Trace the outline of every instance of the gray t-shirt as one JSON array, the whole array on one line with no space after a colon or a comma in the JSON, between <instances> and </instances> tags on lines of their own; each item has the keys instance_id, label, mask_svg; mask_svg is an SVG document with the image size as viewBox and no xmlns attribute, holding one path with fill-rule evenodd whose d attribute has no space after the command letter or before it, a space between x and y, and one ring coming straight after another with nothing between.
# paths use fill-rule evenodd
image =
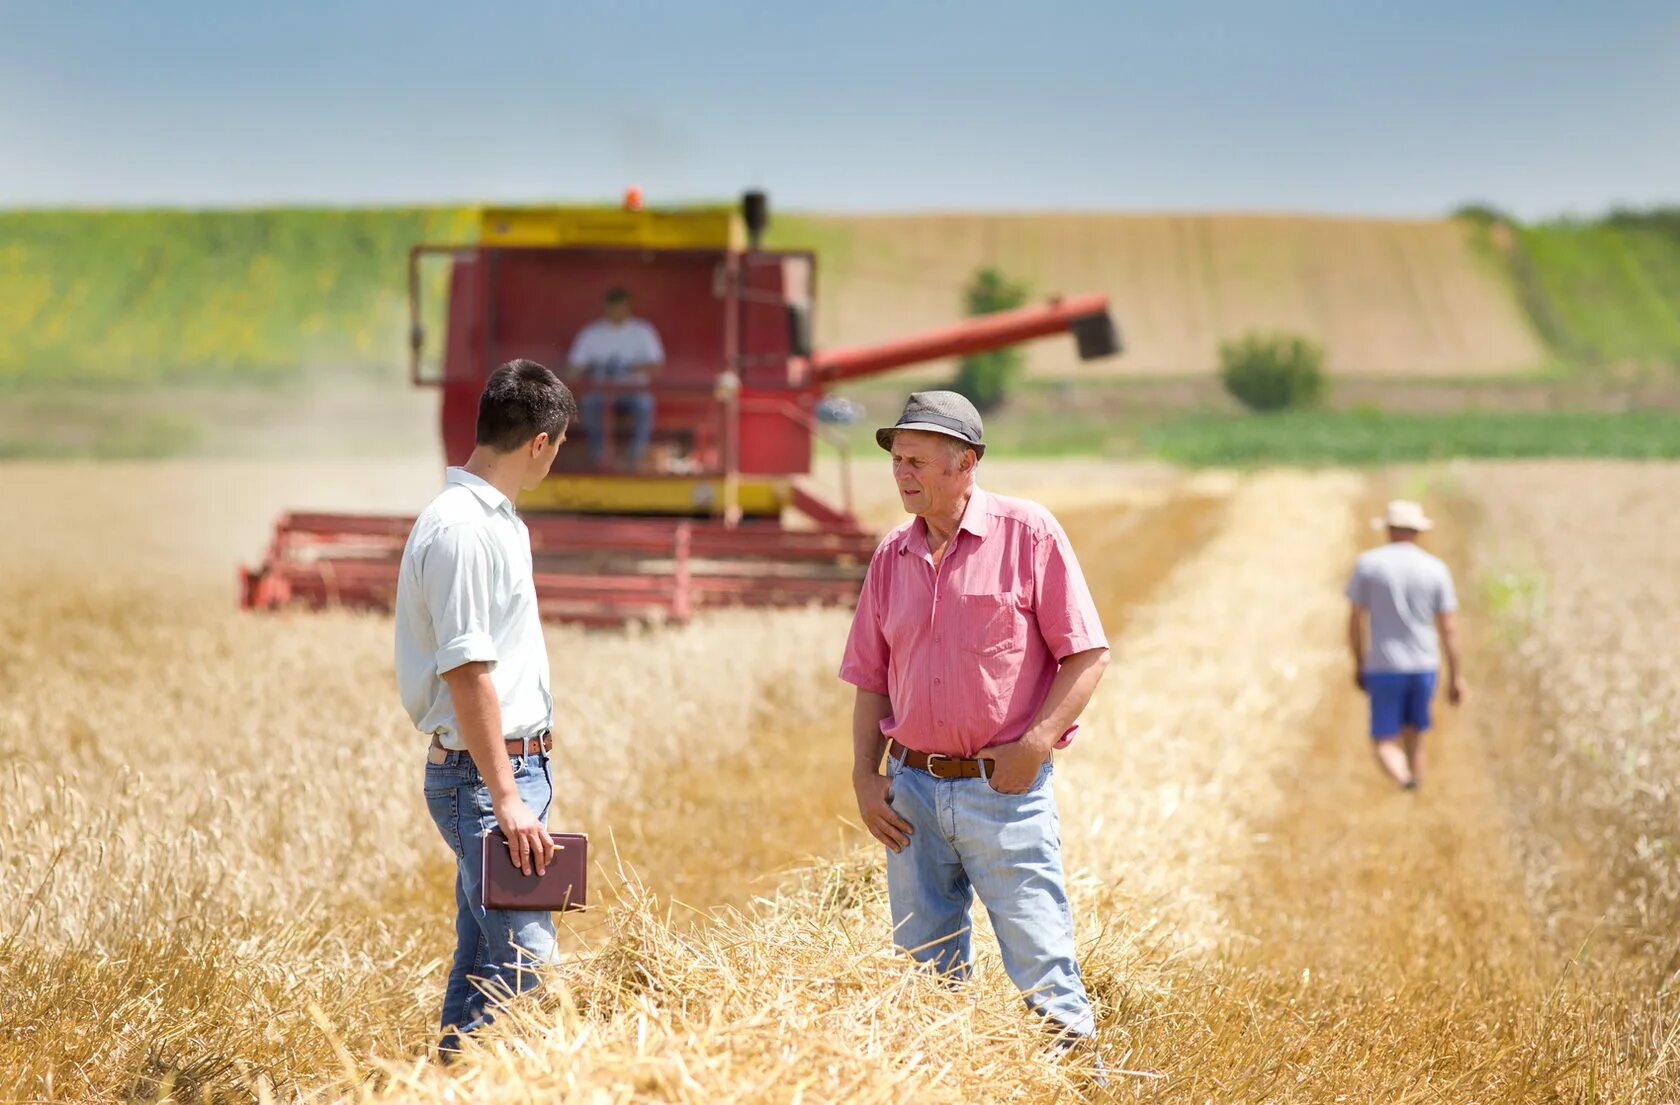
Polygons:
<instances>
[{"instance_id":1,"label":"gray t-shirt","mask_svg":"<svg viewBox=\"0 0 1680 1105\"><path fill-rule=\"evenodd\" d=\"M1457 598L1447 565L1412 542L1399 541L1360 554L1345 593L1350 600L1368 612L1370 644L1364 660L1364 671L1375 673L1433 672L1439 665L1439 646L1435 620L1436 614L1457 610Z\"/></svg>"}]
</instances>

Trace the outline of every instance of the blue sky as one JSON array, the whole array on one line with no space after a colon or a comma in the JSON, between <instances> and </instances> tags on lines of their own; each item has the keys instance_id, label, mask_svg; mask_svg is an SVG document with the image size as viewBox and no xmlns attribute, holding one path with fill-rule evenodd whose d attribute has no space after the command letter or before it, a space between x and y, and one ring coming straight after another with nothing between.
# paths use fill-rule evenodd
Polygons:
<instances>
[{"instance_id":1,"label":"blue sky","mask_svg":"<svg viewBox=\"0 0 1680 1105\"><path fill-rule=\"evenodd\" d=\"M778 206L826 210L1020 209L1283 210L1429 215L1478 198L1530 217L1680 199L1680 4L1669 2L1241 2L1162 4L1026 2L762 2L390 3L0 2L0 205L158 205L514 200L616 196L633 181L654 201L731 196L747 184L768 188Z\"/></svg>"}]
</instances>

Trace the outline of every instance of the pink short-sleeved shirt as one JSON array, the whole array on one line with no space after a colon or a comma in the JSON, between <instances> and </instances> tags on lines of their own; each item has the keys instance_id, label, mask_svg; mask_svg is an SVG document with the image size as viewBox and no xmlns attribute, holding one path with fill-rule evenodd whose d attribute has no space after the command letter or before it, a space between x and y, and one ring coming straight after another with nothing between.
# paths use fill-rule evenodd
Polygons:
<instances>
[{"instance_id":1,"label":"pink short-sleeved shirt","mask_svg":"<svg viewBox=\"0 0 1680 1105\"><path fill-rule=\"evenodd\" d=\"M924 520L914 517L888 534L872 557L838 675L853 686L889 697L893 711L882 723L882 734L921 752L970 757L986 747L1015 741L1025 733L1043 703L1061 661L1072 654L1108 646L1095 605L1065 533L1047 509L1030 502L975 490L938 570L933 566ZM1057 743L1061 748L1073 739L1074 726Z\"/></svg>"}]
</instances>

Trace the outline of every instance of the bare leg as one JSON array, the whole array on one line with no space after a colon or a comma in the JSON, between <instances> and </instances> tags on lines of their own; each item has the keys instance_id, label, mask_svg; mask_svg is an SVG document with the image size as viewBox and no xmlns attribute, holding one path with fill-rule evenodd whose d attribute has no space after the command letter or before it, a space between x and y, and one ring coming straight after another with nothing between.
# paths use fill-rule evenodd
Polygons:
<instances>
[{"instance_id":1,"label":"bare leg","mask_svg":"<svg viewBox=\"0 0 1680 1105\"><path fill-rule=\"evenodd\" d=\"M1412 783L1412 775L1409 767L1407 754L1401 740L1390 737L1372 741L1372 747L1379 765L1392 780L1403 787Z\"/></svg>"},{"instance_id":2,"label":"bare leg","mask_svg":"<svg viewBox=\"0 0 1680 1105\"><path fill-rule=\"evenodd\" d=\"M1425 769L1424 733L1416 728L1408 726L1403 728L1400 743L1403 747L1410 775L1415 785L1422 782Z\"/></svg>"}]
</instances>

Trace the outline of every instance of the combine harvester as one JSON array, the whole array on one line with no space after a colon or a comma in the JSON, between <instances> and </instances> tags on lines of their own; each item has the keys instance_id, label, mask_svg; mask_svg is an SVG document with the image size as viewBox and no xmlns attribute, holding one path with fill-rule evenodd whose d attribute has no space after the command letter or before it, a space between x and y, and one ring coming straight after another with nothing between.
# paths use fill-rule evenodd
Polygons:
<instances>
[{"instance_id":1,"label":"combine harvester","mask_svg":"<svg viewBox=\"0 0 1680 1105\"><path fill-rule=\"evenodd\" d=\"M876 539L853 514L844 442L816 416L829 385L923 362L996 348L1070 330L1084 360L1116 353L1120 343L1104 296L1087 295L985 316L886 343L815 352L809 347L816 264L810 252L759 249L769 210L764 194L751 192L733 207L646 210L631 196L623 207L485 209L476 245L415 245L408 264L412 380L441 390L441 430L447 464L461 465L473 449L477 400L487 373L502 361L525 356L559 370L577 395L615 389L563 371L573 335L600 314L603 292L613 286L630 289L637 313L660 330L666 365L649 387L656 401L653 444L641 471L620 471L610 441L601 467L592 466L579 424L571 427L548 479L516 503L531 532L537 596L544 619L609 625L638 620L686 620L696 609L726 605L852 604ZM392 607L400 558L412 517L294 512L281 516L263 565L240 572L244 607ZM448 267L447 330L435 371L429 371L422 311L422 269L440 262ZM828 434L841 452L840 499L825 498L809 482L816 439Z\"/></svg>"}]
</instances>

